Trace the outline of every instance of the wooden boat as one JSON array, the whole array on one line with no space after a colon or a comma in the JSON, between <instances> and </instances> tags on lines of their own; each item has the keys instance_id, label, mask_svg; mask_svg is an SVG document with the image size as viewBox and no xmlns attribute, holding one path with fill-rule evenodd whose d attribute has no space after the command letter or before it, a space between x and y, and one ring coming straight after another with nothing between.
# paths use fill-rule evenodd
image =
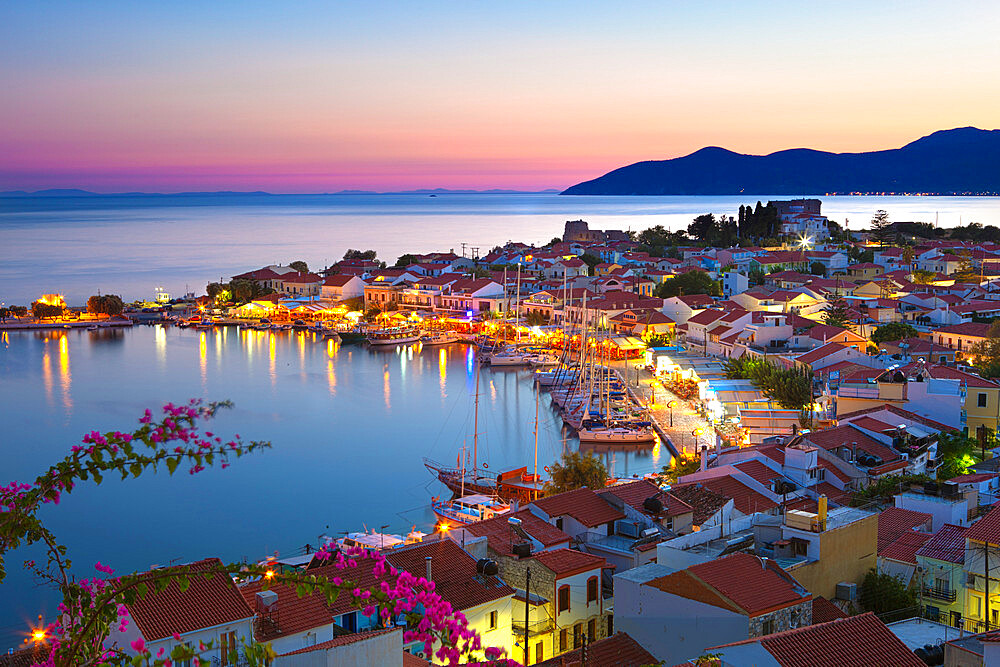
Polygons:
<instances>
[{"instance_id":1,"label":"wooden boat","mask_svg":"<svg viewBox=\"0 0 1000 667\"><path fill-rule=\"evenodd\" d=\"M403 344L415 342L420 339L420 331L415 327L395 327L373 331L368 333L366 337L369 344L378 346Z\"/></svg>"},{"instance_id":2,"label":"wooden boat","mask_svg":"<svg viewBox=\"0 0 1000 667\"><path fill-rule=\"evenodd\" d=\"M483 494L472 494L449 500L432 499L432 509L443 523L449 525L466 525L480 521L486 520L509 513L511 510L511 506L494 497Z\"/></svg>"},{"instance_id":3,"label":"wooden boat","mask_svg":"<svg viewBox=\"0 0 1000 667\"><path fill-rule=\"evenodd\" d=\"M425 335L420 339L424 345L434 345L449 344L457 342L460 340L457 333L450 331L441 331L437 332L432 332Z\"/></svg>"},{"instance_id":4,"label":"wooden boat","mask_svg":"<svg viewBox=\"0 0 1000 667\"><path fill-rule=\"evenodd\" d=\"M422 542L426 534L414 529L404 537L396 534L386 534L377 532L373 529L369 532L357 532L349 533L336 541L340 547L359 547L378 550L389 549Z\"/></svg>"}]
</instances>

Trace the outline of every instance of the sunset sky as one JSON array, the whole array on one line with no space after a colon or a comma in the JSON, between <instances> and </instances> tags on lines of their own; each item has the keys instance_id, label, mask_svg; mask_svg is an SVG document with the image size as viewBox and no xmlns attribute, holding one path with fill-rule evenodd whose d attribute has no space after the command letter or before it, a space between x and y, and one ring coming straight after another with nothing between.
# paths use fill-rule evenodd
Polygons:
<instances>
[{"instance_id":1,"label":"sunset sky","mask_svg":"<svg viewBox=\"0 0 1000 667\"><path fill-rule=\"evenodd\" d=\"M681 156L708 144L757 154L803 146L837 152L897 147L935 130L968 125L1000 128L1000 10L997 3L779 2L294 2L6 2L0 6L0 190L78 187L97 191L266 190L274 192L325 192L343 189L474 188L559 189L634 161Z\"/></svg>"}]
</instances>

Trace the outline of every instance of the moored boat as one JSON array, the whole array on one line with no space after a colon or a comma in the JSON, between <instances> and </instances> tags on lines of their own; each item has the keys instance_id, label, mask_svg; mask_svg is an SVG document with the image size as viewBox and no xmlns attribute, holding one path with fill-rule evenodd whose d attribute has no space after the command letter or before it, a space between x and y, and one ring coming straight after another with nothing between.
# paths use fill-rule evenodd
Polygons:
<instances>
[{"instance_id":1,"label":"moored boat","mask_svg":"<svg viewBox=\"0 0 1000 667\"><path fill-rule=\"evenodd\" d=\"M421 340L424 345L437 345L454 343L460 341L458 334L452 331L438 331L434 332L431 332L423 336Z\"/></svg>"},{"instance_id":2,"label":"moored boat","mask_svg":"<svg viewBox=\"0 0 1000 667\"><path fill-rule=\"evenodd\" d=\"M509 513L512 509L509 505L494 497L483 494L472 494L449 500L432 499L432 509L442 522L449 525L465 525L489 519Z\"/></svg>"},{"instance_id":3,"label":"moored boat","mask_svg":"<svg viewBox=\"0 0 1000 667\"><path fill-rule=\"evenodd\" d=\"M366 337L369 344L378 346L403 344L415 342L420 339L420 331L415 327L404 326L377 330L369 332Z\"/></svg>"}]
</instances>

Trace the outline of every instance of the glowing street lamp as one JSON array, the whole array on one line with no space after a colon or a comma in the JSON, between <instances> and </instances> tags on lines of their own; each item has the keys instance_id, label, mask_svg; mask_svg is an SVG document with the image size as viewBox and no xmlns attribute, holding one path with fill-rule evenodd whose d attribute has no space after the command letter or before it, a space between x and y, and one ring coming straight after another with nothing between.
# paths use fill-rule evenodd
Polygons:
<instances>
[{"instance_id":1,"label":"glowing street lamp","mask_svg":"<svg viewBox=\"0 0 1000 667\"><path fill-rule=\"evenodd\" d=\"M674 424L673 421L673 408L676 406L677 402L676 400L671 400L666 404L670 411L670 427L672 428Z\"/></svg>"},{"instance_id":2,"label":"glowing street lamp","mask_svg":"<svg viewBox=\"0 0 1000 667\"><path fill-rule=\"evenodd\" d=\"M811 249L812 245L812 237L804 234L799 237L798 244L800 249L805 250Z\"/></svg>"}]
</instances>

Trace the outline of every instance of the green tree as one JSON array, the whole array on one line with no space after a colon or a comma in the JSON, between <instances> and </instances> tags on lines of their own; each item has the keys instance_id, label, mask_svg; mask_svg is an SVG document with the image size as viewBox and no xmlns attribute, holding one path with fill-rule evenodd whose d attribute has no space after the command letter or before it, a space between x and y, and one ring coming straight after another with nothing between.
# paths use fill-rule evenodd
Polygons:
<instances>
[{"instance_id":1,"label":"green tree","mask_svg":"<svg viewBox=\"0 0 1000 667\"><path fill-rule=\"evenodd\" d=\"M212 282L206 285L206 292L207 296L214 300L223 292L226 291L227 287L225 283L216 282Z\"/></svg>"},{"instance_id":2,"label":"green tree","mask_svg":"<svg viewBox=\"0 0 1000 667\"><path fill-rule=\"evenodd\" d=\"M4 322L13 315L11 311L9 307L0 307L0 322Z\"/></svg>"},{"instance_id":3,"label":"green tree","mask_svg":"<svg viewBox=\"0 0 1000 667\"><path fill-rule=\"evenodd\" d=\"M868 572L863 581L859 593L859 601L862 608L866 611L870 611L880 614L915 607L918 603L916 592L905 585L901 579L887 573L880 573L874 568Z\"/></svg>"},{"instance_id":4,"label":"green tree","mask_svg":"<svg viewBox=\"0 0 1000 667\"><path fill-rule=\"evenodd\" d=\"M400 256L396 261L393 268L405 268L410 265L416 263L416 258L413 254L407 253Z\"/></svg>"},{"instance_id":5,"label":"green tree","mask_svg":"<svg viewBox=\"0 0 1000 667\"><path fill-rule=\"evenodd\" d=\"M308 266L306 262L301 260L290 262L289 267L301 273L308 273L309 271Z\"/></svg>"},{"instance_id":6,"label":"green tree","mask_svg":"<svg viewBox=\"0 0 1000 667\"><path fill-rule=\"evenodd\" d=\"M682 295L705 294L713 296L722 296L721 283L712 280L710 276L704 271L689 271L664 281L657 288L656 295L660 298L667 298Z\"/></svg>"},{"instance_id":7,"label":"green tree","mask_svg":"<svg viewBox=\"0 0 1000 667\"><path fill-rule=\"evenodd\" d=\"M846 329L853 330L852 317L848 303L843 298L838 296L828 302L828 306L824 311L824 323L828 325L835 326Z\"/></svg>"},{"instance_id":8,"label":"green tree","mask_svg":"<svg viewBox=\"0 0 1000 667\"><path fill-rule=\"evenodd\" d=\"M710 241L719 235L719 227L714 215L710 213L697 216L688 226L687 231L688 235L696 239L703 241Z\"/></svg>"},{"instance_id":9,"label":"green tree","mask_svg":"<svg viewBox=\"0 0 1000 667\"><path fill-rule=\"evenodd\" d=\"M588 276L595 276L595 266L601 263L601 259L593 254L588 253L584 253L580 258L588 267Z\"/></svg>"},{"instance_id":10,"label":"green tree","mask_svg":"<svg viewBox=\"0 0 1000 667\"><path fill-rule=\"evenodd\" d=\"M363 251L354 249L348 249L345 253L343 259L346 260L374 260L377 255L376 251L371 249Z\"/></svg>"},{"instance_id":11,"label":"green tree","mask_svg":"<svg viewBox=\"0 0 1000 667\"><path fill-rule=\"evenodd\" d=\"M652 247L662 247L670 245L673 237L672 233L661 225L657 225L639 233L637 239L641 245Z\"/></svg>"},{"instance_id":12,"label":"green tree","mask_svg":"<svg viewBox=\"0 0 1000 667\"><path fill-rule=\"evenodd\" d=\"M938 441L937 458L940 464L937 470L937 479L942 480L948 480L967 473L970 466L977 462L975 457L979 444L976 440L956 431L939 433Z\"/></svg>"},{"instance_id":13,"label":"green tree","mask_svg":"<svg viewBox=\"0 0 1000 667\"><path fill-rule=\"evenodd\" d=\"M87 306L87 312L93 314L104 314L110 316L120 315L124 309L124 304L119 295L105 295L88 297Z\"/></svg>"},{"instance_id":14,"label":"green tree","mask_svg":"<svg viewBox=\"0 0 1000 667\"><path fill-rule=\"evenodd\" d=\"M748 281L750 285L755 286L763 285L766 277L764 272L758 268L752 270L748 272Z\"/></svg>"},{"instance_id":15,"label":"green tree","mask_svg":"<svg viewBox=\"0 0 1000 667\"><path fill-rule=\"evenodd\" d=\"M916 329L908 324L900 322L894 322L879 327L871 334L871 341L877 344L889 341L897 341L906 338L916 337L918 333Z\"/></svg>"},{"instance_id":16,"label":"green tree","mask_svg":"<svg viewBox=\"0 0 1000 667\"><path fill-rule=\"evenodd\" d=\"M28 308L24 306L12 305L10 309L11 314L16 318L25 317L28 312Z\"/></svg>"},{"instance_id":17,"label":"green tree","mask_svg":"<svg viewBox=\"0 0 1000 667\"><path fill-rule=\"evenodd\" d=\"M562 241L561 237L553 237L547 245L548 246L553 246L557 244L562 243Z\"/></svg>"},{"instance_id":18,"label":"green tree","mask_svg":"<svg viewBox=\"0 0 1000 667\"><path fill-rule=\"evenodd\" d=\"M935 272L920 269L916 269L911 272L911 279L914 283L921 284L929 284L933 282L936 276Z\"/></svg>"},{"instance_id":19,"label":"green tree","mask_svg":"<svg viewBox=\"0 0 1000 667\"><path fill-rule=\"evenodd\" d=\"M682 454L680 457L676 457L672 459L670 464L663 467L659 477L661 483L673 485L678 483L679 479L686 475L696 473L700 468L700 456L696 455L686 456Z\"/></svg>"},{"instance_id":20,"label":"green tree","mask_svg":"<svg viewBox=\"0 0 1000 667\"><path fill-rule=\"evenodd\" d=\"M1000 378L1000 321L992 324L984 340L974 345L969 351L969 356L982 376L988 378Z\"/></svg>"},{"instance_id":21,"label":"green tree","mask_svg":"<svg viewBox=\"0 0 1000 667\"><path fill-rule=\"evenodd\" d=\"M852 245L848 249L848 256L851 264L866 263L871 263L874 259L874 253L872 249L860 248Z\"/></svg>"},{"instance_id":22,"label":"green tree","mask_svg":"<svg viewBox=\"0 0 1000 667\"><path fill-rule=\"evenodd\" d=\"M818 261L815 261L810 264L810 274L818 276L826 276L827 270L824 264Z\"/></svg>"},{"instance_id":23,"label":"green tree","mask_svg":"<svg viewBox=\"0 0 1000 667\"><path fill-rule=\"evenodd\" d=\"M371 305L365 312L363 316L363 320L367 322L372 322L376 320L379 315L384 311L376 305Z\"/></svg>"},{"instance_id":24,"label":"green tree","mask_svg":"<svg viewBox=\"0 0 1000 667\"><path fill-rule=\"evenodd\" d=\"M888 240L891 235L891 224L887 211L880 209L876 210L871 220L870 227L873 237L882 242Z\"/></svg>"},{"instance_id":25,"label":"green tree","mask_svg":"<svg viewBox=\"0 0 1000 667\"><path fill-rule=\"evenodd\" d=\"M349 312L360 311L364 310L364 298L360 296L341 301L341 303Z\"/></svg>"},{"instance_id":26,"label":"green tree","mask_svg":"<svg viewBox=\"0 0 1000 667\"><path fill-rule=\"evenodd\" d=\"M62 306L46 304L39 301L37 301L31 304L31 310L34 317L38 319L54 318L59 317L63 314L64 310Z\"/></svg>"},{"instance_id":27,"label":"green tree","mask_svg":"<svg viewBox=\"0 0 1000 667\"><path fill-rule=\"evenodd\" d=\"M549 324L549 318L543 313L536 310L532 310L525 315L524 322L527 326L541 326Z\"/></svg>"},{"instance_id":28,"label":"green tree","mask_svg":"<svg viewBox=\"0 0 1000 667\"><path fill-rule=\"evenodd\" d=\"M560 462L552 463L550 471L551 481L545 485L547 493L559 493L585 487L593 489L602 489L607 485L608 473L606 467L599 457L590 453L574 452L566 452Z\"/></svg>"},{"instance_id":29,"label":"green tree","mask_svg":"<svg viewBox=\"0 0 1000 667\"><path fill-rule=\"evenodd\" d=\"M788 369L780 368L763 359L745 356L738 359L731 358L724 361L723 368L728 379L748 379L766 396L784 408L800 410L810 407L813 402L812 380L808 373L798 368Z\"/></svg>"}]
</instances>

